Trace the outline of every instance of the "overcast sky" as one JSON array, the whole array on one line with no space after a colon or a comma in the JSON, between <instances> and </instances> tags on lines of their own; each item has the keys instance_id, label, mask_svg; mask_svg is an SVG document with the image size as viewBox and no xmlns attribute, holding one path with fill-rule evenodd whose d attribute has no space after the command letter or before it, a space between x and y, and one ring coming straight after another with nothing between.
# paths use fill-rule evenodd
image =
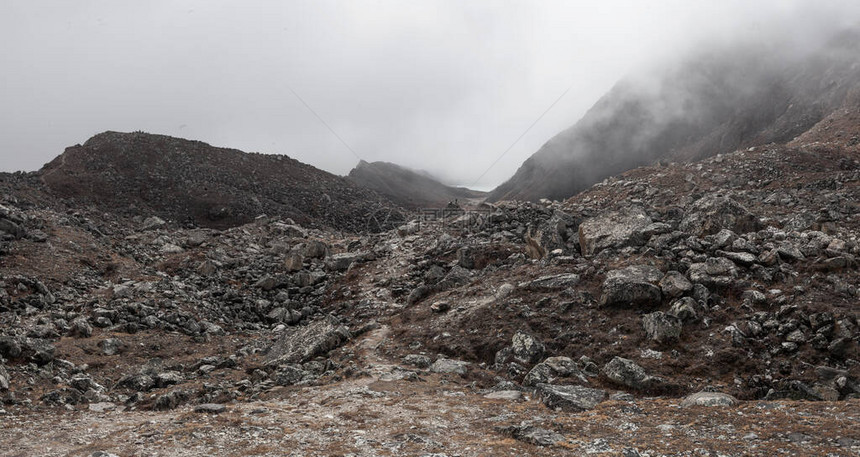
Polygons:
<instances>
[{"instance_id":1,"label":"overcast sky","mask_svg":"<svg viewBox=\"0 0 860 457\"><path fill-rule=\"evenodd\" d=\"M337 174L346 174L361 158L370 161L383 160L425 170L458 184L490 189L506 179L549 138L573 124L615 82L636 67L671 56L703 41L743 34L816 16L824 25L845 8L857 13L856 1L814 2L764 0L568 1L250 1L133 1L1 0L0 15L0 170L36 170L68 147L106 130L151 132L200 140L211 144L256 152L285 154ZM487 169L570 87L570 91L486 174ZM293 91L350 146L353 155L293 93Z\"/></svg>"}]
</instances>

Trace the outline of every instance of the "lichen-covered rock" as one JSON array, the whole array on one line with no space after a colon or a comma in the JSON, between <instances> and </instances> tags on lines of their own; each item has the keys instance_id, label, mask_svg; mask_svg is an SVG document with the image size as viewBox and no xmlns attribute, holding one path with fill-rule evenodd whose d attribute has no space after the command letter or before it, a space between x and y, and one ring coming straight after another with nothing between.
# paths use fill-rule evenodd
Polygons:
<instances>
[{"instance_id":1,"label":"lichen-covered rock","mask_svg":"<svg viewBox=\"0 0 860 457\"><path fill-rule=\"evenodd\" d=\"M643 390L653 387L659 382L659 378L648 375L643 368L638 365L631 360L619 357L615 357L603 367L602 372L606 377L612 381L630 388L638 390Z\"/></svg>"},{"instance_id":2,"label":"lichen-covered rock","mask_svg":"<svg viewBox=\"0 0 860 457\"><path fill-rule=\"evenodd\" d=\"M528 366L535 364L543 358L545 347L540 341L531 335L523 332L518 332L512 337L511 354L514 360L519 363Z\"/></svg>"},{"instance_id":3,"label":"lichen-covered rock","mask_svg":"<svg viewBox=\"0 0 860 457\"><path fill-rule=\"evenodd\" d=\"M578 230L581 253L585 256L590 256L596 254L605 249L615 247L615 248L641 244L648 241L640 232L651 223L651 219L642 208L632 207L622 211L608 212L582 222L579 226Z\"/></svg>"},{"instance_id":4,"label":"lichen-covered rock","mask_svg":"<svg viewBox=\"0 0 860 457\"><path fill-rule=\"evenodd\" d=\"M538 384L535 390L542 402L549 408L558 408L564 411L575 412L586 411L592 409L606 398L606 391L575 385L560 385Z\"/></svg>"},{"instance_id":5,"label":"lichen-covered rock","mask_svg":"<svg viewBox=\"0 0 860 457\"><path fill-rule=\"evenodd\" d=\"M644 315L642 319L643 326L646 333L647 338L660 344L664 344L677 341L680 336L682 329L682 325L681 320L674 316L661 311L657 311L652 313Z\"/></svg>"},{"instance_id":6,"label":"lichen-covered rock","mask_svg":"<svg viewBox=\"0 0 860 457\"><path fill-rule=\"evenodd\" d=\"M637 265L609 272L603 284L603 292L599 302L605 306L643 307L658 306L662 300L662 291L656 284L665 276L655 267L648 265Z\"/></svg>"},{"instance_id":7,"label":"lichen-covered rock","mask_svg":"<svg viewBox=\"0 0 860 457\"><path fill-rule=\"evenodd\" d=\"M714 194L708 194L695 202L687 212L679 227L683 231L700 236L716 234L725 228L735 233L742 234L759 230L760 226L758 218L739 203L730 197Z\"/></svg>"},{"instance_id":8,"label":"lichen-covered rock","mask_svg":"<svg viewBox=\"0 0 860 457\"><path fill-rule=\"evenodd\" d=\"M324 354L344 344L350 337L349 330L333 317L326 317L303 327L294 327L287 329L270 349L266 357L267 365L274 365L285 363L302 363L318 355Z\"/></svg>"},{"instance_id":9,"label":"lichen-covered rock","mask_svg":"<svg viewBox=\"0 0 860 457\"><path fill-rule=\"evenodd\" d=\"M738 400L734 397L727 394L716 392L697 392L686 397L680 404L680 407L687 408L694 406L717 407L728 407L738 405Z\"/></svg>"}]
</instances>

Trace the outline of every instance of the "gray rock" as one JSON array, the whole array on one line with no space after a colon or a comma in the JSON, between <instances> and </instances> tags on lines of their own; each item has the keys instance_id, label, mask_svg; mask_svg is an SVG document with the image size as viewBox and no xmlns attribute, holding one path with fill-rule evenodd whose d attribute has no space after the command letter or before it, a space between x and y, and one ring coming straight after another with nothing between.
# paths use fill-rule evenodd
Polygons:
<instances>
[{"instance_id":1,"label":"gray rock","mask_svg":"<svg viewBox=\"0 0 860 457\"><path fill-rule=\"evenodd\" d=\"M126 345L120 340L116 338L109 338L99 342L98 345L104 355L114 355L119 353L123 351Z\"/></svg>"},{"instance_id":2,"label":"gray rock","mask_svg":"<svg viewBox=\"0 0 860 457\"><path fill-rule=\"evenodd\" d=\"M140 227L140 231L145 231L157 229L163 227L166 223L164 220L156 216L150 216L144 220Z\"/></svg>"},{"instance_id":3,"label":"gray rock","mask_svg":"<svg viewBox=\"0 0 860 457\"><path fill-rule=\"evenodd\" d=\"M431 365L432 361L429 356L418 354L409 354L402 359L405 364L419 368L427 368Z\"/></svg>"},{"instance_id":4,"label":"gray rock","mask_svg":"<svg viewBox=\"0 0 860 457\"><path fill-rule=\"evenodd\" d=\"M734 282L737 276L737 269L734 263L728 259L719 257L712 257L701 263L695 263L690 266L687 272L689 279L694 283L698 283L710 287L728 287Z\"/></svg>"},{"instance_id":5,"label":"gray rock","mask_svg":"<svg viewBox=\"0 0 860 457\"><path fill-rule=\"evenodd\" d=\"M615 357L603 367L602 373L610 380L633 389L642 390L650 388L655 386L660 379L647 374L644 369L629 359L619 357Z\"/></svg>"},{"instance_id":6,"label":"gray rock","mask_svg":"<svg viewBox=\"0 0 860 457\"><path fill-rule=\"evenodd\" d=\"M717 407L726 407L738 405L738 400L734 397L727 394L716 392L699 392L687 396L680 404L681 407L686 408L694 406Z\"/></svg>"},{"instance_id":7,"label":"gray rock","mask_svg":"<svg viewBox=\"0 0 860 457\"><path fill-rule=\"evenodd\" d=\"M184 379L183 375L177 371L166 371L164 372L158 373L155 377L157 387L161 388L182 383Z\"/></svg>"},{"instance_id":8,"label":"gray rock","mask_svg":"<svg viewBox=\"0 0 860 457\"><path fill-rule=\"evenodd\" d=\"M271 276L266 276L258 280L254 285L254 287L261 289L265 291L269 291L274 289L280 286L280 282L275 278Z\"/></svg>"},{"instance_id":9,"label":"gray rock","mask_svg":"<svg viewBox=\"0 0 860 457\"><path fill-rule=\"evenodd\" d=\"M266 357L267 365L276 365L284 363L301 363L309 360L319 355L325 354L343 344L351 337L347 328L339 323L335 318L329 316L311 323L304 327L295 327L289 328L283 333L275 344L270 348Z\"/></svg>"},{"instance_id":10,"label":"gray rock","mask_svg":"<svg viewBox=\"0 0 860 457\"><path fill-rule=\"evenodd\" d=\"M92 327L89 323L86 318L82 317L78 317L71 322L70 335L82 338L87 338L91 336L93 331Z\"/></svg>"},{"instance_id":11,"label":"gray rock","mask_svg":"<svg viewBox=\"0 0 860 457\"><path fill-rule=\"evenodd\" d=\"M529 366L535 364L543 358L545 347L539 340L532 336L523 332L517 332L512 339L511 354L514 360L523 365Z\"/></svg>"},{"instance_id":12,"label":"gray rock","mask_svg":"<svg viewBox=\"0 0 860 457\"><path fill-rule=\"evenodd\" d=\"M22 238L26 235L26 231L19 225L14 222L7 219L0 219L0 231L11 235L15 238L18 239Z\"/></svg>"},{"instance_id":13,"label":"gray rock","mask_svg":"<svg viewBox=\"0 0 860 457\"><path fill-rule=\"evenodd\" d=\"M443 374L451 374L466 375L469 364L468 362L443 358L439 358L434 362L430 368L431 372Z\"/></svg>"},{"instance_id":14,"label":"gray rock","mask_svg":"<svg viewBox=\"0 0 860 457\"><path fill-rule=\"evenodd\" d=\"M684 297L673 302L668 313L668 314L676 317L685 323L693 322L698 320L700 307L698 303L691 297Z\"/></svg>"},{"instance_id":15,"label":"gray rock","mask_svg":"<svg viewBox=\"0 0 860 457\"><path fill-rule=\"evenodd\" d=\"M226 406L222 404L208 403L198 405L194 407L194 412L198 413L217 414L222 413L226 411Z\"/></svg>"},{"instance_id":16,"label":"gray rock","mask_svg":"<svg viewBox=\"0 0 860 457\"><path fill-rule=\"evenodd\" d=\"M271 225L274 232L291 238L307 238L308 234L306 230L300 226L293 224L288 224L281 222L276 222Z\"/></svg>"},{"instance_id":17,"label":"gray rock","mask_svg":"<svg viewBox=\"0 0 860 457\"><path fill-rule=\"evenodd\" d=\"M129 375L122 378L118 384L138 392L148 391L156 386L156 381L150 376L146 374L138 374L134 375Z\"/></svg>"},{"instance_id":18,"label":"gray rock","mask_svg":"<svg viewBox=\"0 0 860 457\"><path fill-rule=\"evenodd\" d=\"M645 307L660 305L662 299L662 291L656 284L664 275L655 267L648 265L637 265L609 272L603 284L603 291L600 301L601 305L606 306Z\"/></svg>"},{"instance_id":19,"label":"gray rock","mask_svg":"<svg viewBox=\"0 0 860 457\"><path fill-rule=\"evenodd\" d=\"M539 384L553 384L560 379L567 378L574 378L580 382L585 383L589 383L584 374L578 367L575 361L567 357L550 357L535 366L526 376L523 381L523 385L528 386L535 386Z\"/></svg>"},{"instance_id":20,"label":"gray rock","mask_svg":"<svg viewBox=\"0 0 860 457\"><path fill-rule=\"evenodd\" d=\"M665 313L661 311L657 311L652 313L644 315L642 319L643 326L646 333L647 338L661 344L677 341L680 336L682 328L681 320L673 315Z\"/></svg>"},{"instance_id":21,"label":"gray rock","mask_svg":"<svg viewBox=\"0 0 860 457\"><path fill-rule=\"evenodd\" d=\"M690 292L693 288L693 286L683 274L677 271L670 271L660 280L659 285L664 296L671 298L675 298Z\"/></svg>"},{"instance_id":22,"label":"gray rock","mask_svg":"<svg viewBox=\"0 0 860 457\"><path fill-rule=\"evenodd\" d=\"M509 435L517 440L537 446L552 446L565 440L564 436L558 433L545 429L533 426L519 426L514 425L497 429L502 433Z\"/></svg>"},{"instance_id":23,"label":"gray rock","mask_svg":"<svg viewBox=\"0 0 860 457\"><path fill-rule=\"evenodd\" d=\"M548 291L561 290L574 287L580 283L580 276L573 273L567 273L565 274L543 276L531 281L520 283L519 287L527 290L536 291Z\"/></svg>"},{"instance_id":24,"label":"gray rock","mask_svg":"<svg viewBox=\"0 0 860 457\"><path fill-rule=\"evenodd\" d=\"M91 403L87 406L89 411L97 413L101 413L113 410L116 408L116 404L112 402L99 402L95 403Z\"/></svg>"},{"instance_id":25,"label":"gray rock","mask_svg":"<svg viewBox=\"0 0 860 457\"><path fill-rule=\"evenodd\" d=\"M96 451L91 454L90 457L120 457L115 454L104 451Z\"/></svg>"},{"instance_id":26,"label":"gray rock","mask_svg":"<svg viewBox=\"0 0 860 457\"><path fill-rule=\"evenodd\" d=\"M303 246L300 252L305 257L313 259L323 259L328 256L330 250L327 244L321 241L315 240L308 240Z\"/></svg>"},{"instance_id":27,"label":"gray rock","mask_svg":"<svg viewBox=\"0 0 860 457\"><path fill-rule=\"evenodd\" d=\"M752 265L756 262L758 258L754 254L746 252L734 252L716 251L716 255L726 258L739 265L743 266L748 267Z\"/></svg>"},{"instance_id":28,"label":"gray rock","mask_svg":"<svg viewBox=\"0 0 860 457\"><path fill-rule=\"evenodd\" d=\"M346 271L353 263L362 261L366 257L367 253L358 252L353 253L341 253L332 255L326 259L325 264L327 269L331 271Z\"/></svg>"},{"instance_id":29,"label":"gray rock","mask_svg":"<svg viewBox=\"0 0 860 457\"><path fill-rule=\"evenodd\" d=\"M273 376L276 385L283 386L288 386L296 384L302 381L309 374L298 365L292 364L280 366Z\"/></svg>"},{"instance_id":30,"label":"gray rock","mask_svg":"<svg viewBox=\"0 0 860 457\"><path fill-rule=\"evenodd\" d=\"M173 391L160 395L156 399L153 406L155 410L170 410L174 409L186 401L191 397L191 393L181 390L173 390Z\"/></svg>"},{"instance_id":31,"label":"gray rock","mask_svg":"<svg viewBox=\"0 0 860 457\"><path fill-rule=\"evenodd\" d=\"M484 398L491 399L507 400L514 401L522 399L522 392L517 390L502 390L500 391L492 392L485 395L484 394Z\"/></svg>"},{"instance_id":32,"label":"gray rock","mask_svg":"<svg viewBox=\"0 0 860 457\"><path fill-rule=\"evenodd\" d=\"M652 221L642 208L634 207L623 211L605 213L593 218L583 221L579 226L578 230L581 253L585 256L590 256L596 254L605 249L614 247L615 248L641 244L647 241L641 233Z\"/></svg>"},{"instance_id":33,"label":"gray rock","mask_svg":"<svg viewBox=\"0 0 860 457\"><path fill-rule=\"evenodd\" d=\"M544 404L550 408L558 408L565 411L574 412L579 412L592 409L606 398L606 392L602 390L584 387L576 385L561 385L539 384L536 387L536 393Z\"/></svg>"},{"instance_id":34,"label":"gray rock","mask_svg":"<svg viewBox=\"0 0 860 457\"><path fill-rule=\"evenodd\" d=\"M10 388L10 376L8 372L4 366L0 363L0 391L7 390Z\"/></svg>"},{"instance_id":35,"label":"gray rock","mask_svg":"<svg viewBox=\"0 0 860 457\"><path fill-rule=\"evenodd\" d=\"M805 257L801 251L794 245L788 242L783 242L776 248L777 252L781 258L788 261L792 261L803 260Z\"/></svg>"},{"instance_id":36,"label":"gray rock","mask_svg":"<svg viewBox=\"0 0 860 457\"><path fill-rule=\"evenodd\" d=\"M287 272L294 272L299 271L303 268L304 264L304 256L296 252L287 254L284 262L284 265Z\"/></svg>"},{"instance_id":37,"label":"gray rock","mask_svg":"<svg viewBox=\"0 0 860 457\"><path fill-rule=\"evenodd\" d=\"M727 229L740 234L757 231L760 227L760 223L757 217L750 212L742 205L731 198L717 194L708 194L691 205L679 226L680 230L700 236L716 234L722 230Z\"/></svg>"},{"instance_id":38,"label":"gray rock","mask_svg":"<svg viewBox=\"0 0 860 457\"><path fill-rule=\"evenodd\" d=\"M12 359L16 359L22 355L22 347L18 340L12 337L8 336L0 336L0 356Z\"/></svg>"}]
</instances>

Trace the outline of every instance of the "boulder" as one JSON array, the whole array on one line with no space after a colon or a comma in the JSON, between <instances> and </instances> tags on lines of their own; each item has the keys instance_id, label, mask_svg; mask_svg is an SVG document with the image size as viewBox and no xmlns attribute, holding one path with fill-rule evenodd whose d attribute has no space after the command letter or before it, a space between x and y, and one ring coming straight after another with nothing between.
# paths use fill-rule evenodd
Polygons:
<instances>
[{"instance_id":1,"label":"boulder","mask_svg":"<svg viewBox=\"0 0 860 457\"><path fill-rule=\"evenodd\" d=\"M680 407L687 408L694 406L715 407L728 407L737 405L740 402L734 397L727 394L716 392L698 392L688 396L680 403Z\"/></svg>"},{"instance_id":2,"label":"boulder","mask_svg":"<svg viewBox=\"0 0 860 457\"><path fill-rule=\"evenodd\" d=\"M539 384L553 384L560 379L569 378L574 378L583 383L589 383L584 374L578 367L575 361L567 357L550 357L533 367L523 380L523 385L528 386L535 386Z\"/></svg>"},{"instance_id":3,"label":"boulder","mask_svg":"<svg viewBox=\"0 0 860 457\"><path fill-rule=\"evenodd\" d=\"M353 253L340 253L329 256L325 261L326 268L331 271L346 271L354 263L361 261L366 257L366 253L355 252Z\"/></svg>"},{"instance_id":4,"label":"boulder","mask_svg":"<svg viewBox=\"0 0 860 457\"><path fill-rule=\"evenodd\" d=\"M721 230L726 229L738 234L742 234L759 230L760 224L759 219L739 203L731 198L717 194L708 194L692 204L679 226L680 230L699 236L718 234Z\"/></svg>"},{"instance_id":5,"label":"boulder","mask_svg":"<svg viewBox=\"0 0 860 457\"><path fill-rule=\"evenodd\" d=\"M543 358L545 347L538 339L524 332L517 332L512 339L511 354L514 360L518 363L528 366L535 364Z\"/></svg>"},{"instance_id":6,"label":"boulder","mask_svg":"<svg viewBox=\"0 0 860 457\"><path fill-rule=\"evenodd\" d=\"M547 291L562 290L574 287L580 282L580 276L574 273L567 273L562 274L543 276L531 281L520 283L518 287L533 291Z\"/></svg>"},{"instance_id":7,"label":"boulder","mask_svg":"<svg viewBox=\"0 0 860 457\"><path fill-rule=\"evenodd\" d=\"M144 220L140 227L140 231L145 231L152 230L164 227L166 223L164 220L156 216L150 216Z\"/></svg>"},{"instance_id":8,"label":"boulder","mask_svg":"<svg viewBox=\"0 0 860 457\"><path fill-rule=\"evenodd\" d=\"M636 265L608 272L603 285L603 291L600 301L601 305L606 306L644 307L657 306L662 302L662 291L656 284L664 276L657 268L647 265Z\"/></svg>"},{"instance_id":9,"label":"boulder","mask_svg":"<svg viewBox=\"0 0 860 457\"><path fill-rule=\"evenodd\" d=\"M684 295L692 290L693 286L683 274L677 271L670 271L660 280L659 285L663 295L669 298L675 298Z\"/></svg>"},{"instance_id":10,"label":"boulder","mask_svg":"<svg viewBox=\"0 0 860 457\"><path fill-rule=\"evenodd\" d=\"M638 390L643 390L653 387L660 379L647 374L644 369L629 359L619 357L615 357L603 367L602 372L606 377L612 381L630 388Z\"/></svg>"},{"instance_id":11,"label":"boulder","mask_svg":"<svg viewBox=\"0 0 860 457\"><path fill-rule=\"evenodd\" d=\"M642 244L648 241L641 233L652 221L642 208L633 207L622 211L608 212L582 222L579 226L578 230L581 253L585 256L590 256L608 248L616 248Z\"/></svg>"},{"instance_id":12,"label":"boulder","mask_svg":"<svg viewBox=\"0 0 860 457\"><path fill-rule=\"evenodd\" d=\"M301 363L309 360L316 356L325 354L343 344L351 337L347 328L339 323L336 318L329 316L302 327L291 327L286 330L269 350L266 359L267 365L277 365L285 363Z\"/></svg>"},{"instance_id":13,"label":"boulder","mask_svg":"<svg viewBox=\"0 0 860 457\"><path fill-rule=\"evenodd\" d=\"M198 405L194 408L194 412L198 413L217 414L221 413L226 411L226 406L222 404L208 403Z\"/></svg>"},{"instance_id":14,"label":"boulder","mask_svg":"<svg viewBox=\"0 0 860 457\"><path fill-rule=\"evenodd\" d=\"M680 336L682 328L681 320L674 316L661 311L657 311L652 313L644 315L642 319L643 326L646 333L647 338L660 344L664 344L677 341Z\"/></svg>"},{"instance_id":15,"label":"boulder","mask_svg":"<svg viewBox=\"0 0 860 457\"><path fill-rule=\"evenodd\" d=\"M5 367L0 363L0 391L7 390L10 388L10 377Z\"/></svg>"},{"instance_id":16,"label":"boulder","mask_svg":"<svg viewBox=\"0 0 860 457\"><path fill-rule=\"evenodd\" d=\"M703 284L708 287L719 287L724 288L730 286L735 280L737 276L737 269L735 265L731 260L720 257L711 257L704 262L691 264L686 274L693 283Z\"/></svg>"},{"instance_id":17,"label":"boulder","mask_svg":"<svg viewBox=\"0 0 860 457\"><path fill-rule=\"evenodd\" d=\"M512 426L498 428L497 430L502 433L510 436L517 440L537 446L552 446L559 442L565 441L564 436L556 432L549 430L533 426L524 426L510 425Z\"/></svg>"},{"instance_id":18,"label":"boulder","mask_svg":"<svg viewBox=\"0 0 860 457\"><path fill-rule=\"evenodd\" d=\"M592 409L606 398L606 391L575 385L560 385L538 384L535 390L541 401L549 408L558 408L564 411L573 412L580 412Z\"/></svg>"},{"instance_id":19,"label":"boulder","mask_svg":"<svg viewBox=\"0 0 860 457\"><path fill-rule=\"evenodd\" d=\"M430 370L431 372L445 374L451 374L466 375L469 364L468 362L456 360L448 359L440 357L431 365Z\"/></svg>"},{"instance_id":20,"label":"boulder","mask_svg":"<svg viewBox=\"0 0 860 457\"><path fill-rule=\"evenodd\" d=\"M701 307L692 297L684 297L673 302L668 313L668 314L677 318L684 323L695 322L699 317Z\"/></svg>"}]
</instances>

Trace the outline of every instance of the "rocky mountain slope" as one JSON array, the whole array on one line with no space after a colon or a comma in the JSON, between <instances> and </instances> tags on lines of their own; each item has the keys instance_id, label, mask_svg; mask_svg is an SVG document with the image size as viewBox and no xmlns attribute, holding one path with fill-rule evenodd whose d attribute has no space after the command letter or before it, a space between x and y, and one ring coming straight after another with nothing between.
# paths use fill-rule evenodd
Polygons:
<instances>
[{"instance_id":1,"label":"rocky mountain slope","mask_svg":"<svg viewBox=\"0 0 860 457\"><path fill-rule=\"evenodd\" d=\"M246 224L222 229L176 226L151 217L159 207L149 199L117 214L107 205L81 205L42 191L42 179L59 189L50 169L72 178L61 159L39 174L0 175L0 399L2 403L1 454L10 455L412 455L761 455L856 455L860 450L860 268L860 107L855 98L788 143L744 148L691 163L655 164L611 177L564 202L483 204L474 210L412 220L394 229L373 234L349 233L294 222L273 211ZM65 154L80 174L98 165L80 158L102 139ZM213 178L188 176L188 183L222 182L216 169ZM172 139L143 136L139 141L171 144ZM170 166L166 163L151 168L154 181ZM119 168L108 175L129 188ZM121 152L124 166L141 166Z\"/></svg>"},{"instance_id":2,"label":"rocky mountain slope","mask_svg":"<svg viewBox=\"0 0 860 457\"><path fill-rule=\"evenodd\" d=\"M461 187L447 186L430 176L388 162L376 162L370 163L362 161L349 173L348 177L359 185L372 189L404 207L414 209L443 207L450 202L461 200L483 199L486 193Z\"/></svg>"},{"instance_id":3,"label":"rocky mountain slope","mask_svg":"<svg viewBox=\"0 0 860 457\"><path fill-rule=\"evenodd\" d=\"M263 214L287 218L308 226L325 226L355 231L365 229L366 216L379 210L396 206L383 197L346 179L336 176L282 155L249 154L236 150L214 147L202 142L142 133L106 132L95 136L83 144L71 147L39 171L41 178L54 195L67 199L73 199L78 206L91 205L104 210L128 215L147 214L178 222L214 228L224 228L244 224Z\"/></svg>"},{"instance_id":4,"label":"rocky mountain slope","mask_svg":"<svg viewBox=\"0 0 860 457\"><path fill-rule=\"evenodd\" d=\"M609 176L658 161L696 160L741 148L789 141L847 104L851 105L860 91L860 31L852 30L839 33L819 44L807 40L792 44L773 42L770 46L740 42L699 51L667 67L632 76L622 81L596 103L574 126L551 139L519 168L513 177L490 193L489 201L512 200L565 199Z\"/></svg>"}]
</instances>

